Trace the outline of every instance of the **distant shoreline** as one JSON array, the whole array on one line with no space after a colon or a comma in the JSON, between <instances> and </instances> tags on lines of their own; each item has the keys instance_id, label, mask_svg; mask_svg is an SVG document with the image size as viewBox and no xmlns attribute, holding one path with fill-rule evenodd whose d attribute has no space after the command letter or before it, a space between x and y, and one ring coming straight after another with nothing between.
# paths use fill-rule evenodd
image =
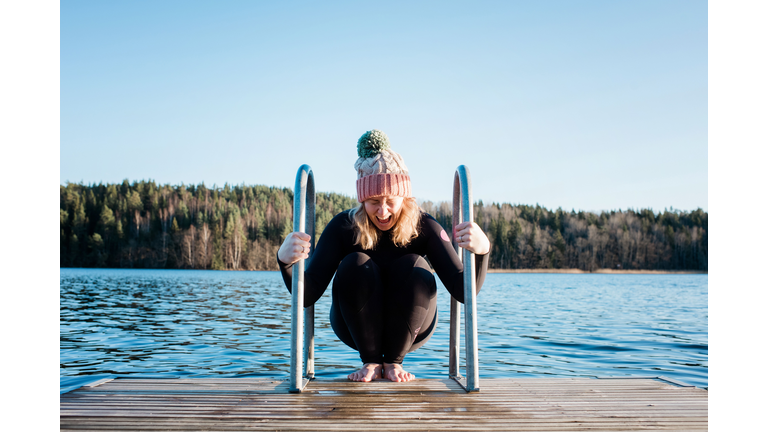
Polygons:
<instances>
[{"instance_id":1,"label":"distant shoreline","mask_svg":"<svg viewBox=\"0 0 768 432\"><path fill-rule=\"evenodd\" d=\"M680 274L708 274L708 271L684 270L629 270L607 269L599 269L591 272L577 269L489 269L487 273L547 273L570 274L657 274L661 275Z\"/></svg>"},{"instance_id":2,"label":"distant shoreline","mask_svg":"<svg viewBox=\"0 0 768 432\"><path fill-rule=\"evenodd\" d=\"M599 269L592 272L575 269L488 269L488 273L516 273L539 274L656 274L661 275L682 274L708 274L708 271L683 270L629 270ZM192 270L197 271L224 271L245 272L249 271L256 272L279 272L279 270L242 270L222 269L218 270L210 269L173 269L151 268L130 268L108 267L93 267L89 268L83 267L60 267L60 269L90 269L135 270L161 270L184 271Z\"/></svg>"}]
</instances>

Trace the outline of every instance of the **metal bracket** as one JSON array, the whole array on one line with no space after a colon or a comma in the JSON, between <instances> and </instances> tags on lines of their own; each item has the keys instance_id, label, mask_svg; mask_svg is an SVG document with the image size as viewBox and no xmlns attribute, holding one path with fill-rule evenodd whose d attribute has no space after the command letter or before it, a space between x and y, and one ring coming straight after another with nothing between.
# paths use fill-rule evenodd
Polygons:
<instances>
[{"instance_id":1,"label":"metal bracket","mask_svg":"<svg viewBox=\"0 0 768 432\"><path fill-rule=\"evenodd\" d=\"M293 386L289 386L289 392L292 393L300 393L304 390L311 380L312 379L304 378L304 377L300 380L300 384L294 388L291 387Z\"/></svg>"},{"instance_id":2,"label":"metal bracket","mask_svg":"<svg viewBox=\"0 0 768 432\"><path fill-rule=\"evenodd\" d=\"M471 387L468 386L467 380L465 377L459 376L451 376L453 377L449 377L452 379L460 385L467 393L474 392L478 392L480 391L479 386Z\"/></svg>"}]
</instances>

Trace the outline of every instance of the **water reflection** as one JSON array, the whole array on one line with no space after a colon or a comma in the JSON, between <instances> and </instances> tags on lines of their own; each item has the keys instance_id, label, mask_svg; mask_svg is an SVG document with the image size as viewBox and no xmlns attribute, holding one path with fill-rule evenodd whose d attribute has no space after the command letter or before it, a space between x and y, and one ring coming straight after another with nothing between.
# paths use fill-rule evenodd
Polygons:
<instances>
[{"instance_id":1,"label":"water reflection","mask_svg":"<svg viewBox=\"0 0 768 432\"><path fill-rule=\"evenodd\" d=\"M60 354L62 391L105 376L180 377L287 377L290 348L290 296L277 272L232 272L93 269L62 269L60 275ZM702 387L707 387L707 275L628 275L490 274L478 300L478 316L481 377L560 376L667 376ZM356 353L337 340L328 323L330 291L316 304L316 365L318 377L343 377L360 364ZM442 286L438 290L439 324L434 336L423 348L406 356L406 365L420 378L443 378L447 373L449 296Z\"/></svg>"}]
</instances>

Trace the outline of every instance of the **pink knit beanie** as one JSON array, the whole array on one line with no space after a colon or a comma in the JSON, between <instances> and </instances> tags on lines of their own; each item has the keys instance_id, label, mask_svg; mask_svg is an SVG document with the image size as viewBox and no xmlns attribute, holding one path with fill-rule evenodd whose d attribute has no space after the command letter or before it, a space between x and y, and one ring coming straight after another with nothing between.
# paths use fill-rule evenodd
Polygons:
<instances>
[{"instance_id":1,"label":"pink knit beanie","mask_svg":"<svg viewBox=\"0 0 768 432\"><path fill-rule=\"evenodd\" d=\"M367 199L380 196L394 196L411 197L410 179L407 168L401 156L390 149L388 137L381 131L375 129L364 133L358 141L357 149L359 157L355 164L358 175L357 184L357 198L359 202L363 202Z\"/></svg>"}]
</instances>

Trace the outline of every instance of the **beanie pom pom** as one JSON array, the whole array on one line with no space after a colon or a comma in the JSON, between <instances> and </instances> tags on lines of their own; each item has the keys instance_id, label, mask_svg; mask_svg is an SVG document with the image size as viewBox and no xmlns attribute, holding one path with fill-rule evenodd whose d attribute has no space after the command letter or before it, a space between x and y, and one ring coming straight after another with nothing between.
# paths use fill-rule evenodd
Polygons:
<instances>
[{"instance_id":1,"label":"beanie pom pom","mask_svg":"<svg viewBox=\"0 0 768 432\"><path fill-rule=\"evenodd\" d=\"M357 144L358 156L362 158L368 158L373 157L385 150L390 148L389 140L386 134L379 130L374 129L366 132L360 137Z\"/></svg>"}]
</instances>

